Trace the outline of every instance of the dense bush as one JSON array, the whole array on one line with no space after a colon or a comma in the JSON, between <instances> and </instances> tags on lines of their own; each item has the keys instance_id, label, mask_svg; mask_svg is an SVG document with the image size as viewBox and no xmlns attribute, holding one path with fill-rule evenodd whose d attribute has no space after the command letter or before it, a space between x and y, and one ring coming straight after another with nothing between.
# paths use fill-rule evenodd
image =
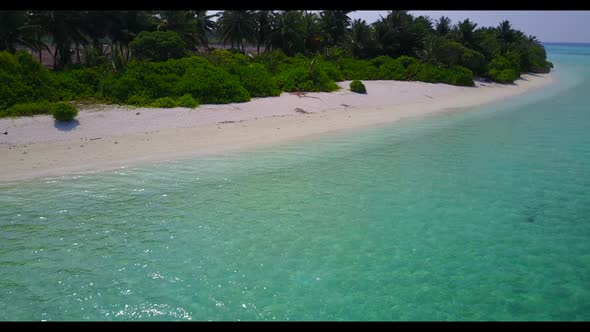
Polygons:
<instances>
[{"instance_id":1,"label":"dense bush","mask_svg":"<svg viewBox=\"0 0 590 332\"><path fill-rule=\"evenodd\" d=\"M268 71L261 64L253 63L246 66L242 66L235 69L235 75L243 87L247 90L251 97L258 97L277 96L281 93L275 81Z\"/></svg>"},{"instance_id":2,"label":"dense bush","mask_svg":"<svg viewBox=\"0 0 590 332\"><path fill-rule=\"evenodd\" d=\"M20 51L15 54L15 57L19 65L19 76L25 84L32 89L32 94L28 97L35 101L40 100L55 99L55 89L52 77L52 73L28 52Z\"/></svg>"},{"instance_id":3,"label":"dense bush","mask_svg":"<svg viewBox=\"0 0 590 332\"><path fill-rule=\"evenodd\" d=\"M194 56L188 58L172 59L165 62L153 63L141 63L132 65L123 74L112 77L107 84L103 84L103 94L110 97L115 101L123 103L132 103L138 105L152 102L157 99L166 97L177 98L188 94L200 103L220 103L243 102L250 100L250 96L244 87L231 75L222 69L214 66L203 58Z\"/></svg>"},{"instance_id":4,"label":"dense bush","mask_svg":"<svg viewBox=\"0 0 590 332\"><path fill-rule=\"evenodd\" d=\"M338 86L334 81L339 81L344 79L337 65L331 60L327 60L325 57L319 56L309 59L300 53L292 57L288 57L280 51L274 51L270 53L256 57L256 61L262 64L269 72L273 74L277 85L280 90L289 92L296 91L312 91L316 92L323 91L327 92L337 90Z\"/></svg>"},{"instance_id":5,"label":"dense bush","mask_svg":"<svg viewBox=\"0 0 590 332\"><path fill-rule=\"evenodd\" d=\"M181 107L191 108L195 108L200 105L199 104L191 95L187 94L184 95L178 99L177 105Z\"/></svg>"},{"instance_id":6,"label":"dense bush","mask_svg":"<svg viewBox=\"0 0 590 332\"><path fill-rule=\"evenodd\" d=\"M129 45L132 51L134 56L141 60L152 61L164 61L170 59L174 59L181 58L187 55L186 44L176 32L172 31L157 31L151 32L143 31L137 35Z\"/></svg>"},{"instance_id":7,"label":"dense bush","mask_svg":"<svg viewBox=\"0 0 590 332\"><path fill-rule=\"evenodd\" d=\"M152 99L143 95L134 95L127 99L125 103L131 105L147 107L166 108L183 107L194 108L200 105L190 94L186 94L181 97L165 97L154 99Z\"/></svg>"},{"instance_id":8,"label":"dense bush","mask_svg":"<svg viewBox=\"0 0 590 332\"><path fill-rule=\"evenodd\" d=\"M453 66L446 70L446 74L441 82L453 85L466 86L474 86L473 76L473 72L465 67L459 66Z\"/></svg>"},{"instance_id":9,"label":"dense bush","mask_svg":"<svg viewBox=\"0 0 590 332\"><path fill-rule=\"evenodd\" d=\"M468 48L457 42L444 39L440 43L440 47L436 49L435 59L440 63L448 67L457 66L462 66L477 74L483 74L485 71L485 57L480 53Z\"/></svg>"},{"instance_id":10,"label":"dense bush","mask_svg":"<svg viewBox=\"0 0 590 332\"><path fill-rule=\"evenodd\" d=\"M382 64L378 68L380 79L389 80L420 81L434 83L444 83L453 85L468 86L473 86L473 72L465 67L455 65L448 68L441 66L437 66L427 63L422 62L415 58L404 56L395 59L385 57L381 57L372 63Z\"/></svg>"},{"instance_id":11,"label":"dense bush","mask_svg":"<svg viewBox=\"0 0 590 332\"><path fill-rule=\"evenodd\" d=\"M327 92L333 91L339 88L337 84L333 81L323 72L312 66L311 68L299 67L293 67L285 70L276 76L277 84L281 90L289 92L304 92L302 91L318 92L322 91Z\"/></svg>"},{"instance_id":12,"label":"dense bush","mask_svg":"<svg viewBox=\"0 0 590 332\"><path fill-rule=\"evenodd\" d=\"M33 102L46 100L51 101L56 100L56 94L51 73L27 52L21 51L13 55L6 52L0 52L0 111L16 104Z\"/></svg>"},{"instance_id":13,"label":"dense bush","mask_svg":"<svg viewBox=\"0 0 590 332\"><path fill-rule=\"evenodd\" d=\"M543 46L538 44L532 44L525 48L521 52L521 59L520 64L523 70L526 71L536 73L549 73L551 68L553 68L553 64L546 60L546 54L545 50Z\"/></svg>"},{"instance_id":14,"label":"dense bush","mask_svg":"<svg viewBox=\"0 0 590 332\"><path fill-rule=\"evenodd\" d=\"M494 81L501 83L511 83L518 79L520 75L519 69L519 65L511 61L505 57L497 55L488 65L488 77Z\"/></svg>"},{"instance_id":15,"label":"dense bush","mask_svg":"<svg viewBox=\"0 0 590 332\"><path fill-rule=\"evenodd\" d=\"M154 101L148 97L144 95L136 94L138 95L133 95L126 100L125 103L130 105L141 106L149 106Z\"/></svg>"},{"instance_id":16,"label":"dense bush","mask_svg":"<svg viewBox=\"0 0 590 332\"><path fill-rule=\"evenodd\" d=\"M78 112L75 106L65 103L58 103L53 106L53 110L52 111L54 119L60 121L71 121L77 116Z\"/></svg>"},{"instance_id":17,"label":"dense bush","mask_svg":"<svg viewBox=\"0 0 590 332\"><path fill-rule=\"evenodd\" d=\"M379 61L373 62L366 60L360 60L349 58L343 58L338 60L337 64L344 80L375 80L379 79L379 72L378 65L375 64L380 62Z\"/></svg>"},{"instance_id":18,"label":"dense bush","mask_svg":"<svg viewBox=\"0 0 590 332\"><path fill-rule=\"evenodd\" d=\"M55 86L57 91L57 95L60 100L66 100L81 99L93 97L97 97L100 87L100 83L102 78L98 71L88 68L84 69L77 69L59 72L55 72Z\"/></svg>"},{"instance_id":19,"label":"dense bush","mask_svg":"<svg viewBox=\"0 0 590 332\"><path fill-rule=\"evenodd\" d=\"M378 67L378 75L379 79L386 80L407 80L406 68L396 59L389 58L387 59L381 58L380 60L385 61Z\"/></svg>"},{"instance_id":20,"label":"dense bush","mask_svg":"<svg viewBox=\"0 0 590 332\"><path fill-rule=\"evenodd\" d=\"M5 109L15 104L29 102L37 99L29 97L33 94L33 89L20 80L16 77L10 74L4 72L0 72L0 109Z\"/></svg>"},{"instance_id":21,"label":"dense bush","mask_svg":"<svg viewBox=\"0 0 590 332\"><path fill-rule=\"evenodd\" d=\"M150 106L154 107L165 108L173 108L177 106L177 101L174 99L170 97L162 97L164 98L159 98L153 101Z\"/></svg>"},{"instance_id":22,"label":"dense bush","mask_svg":"<svg viewBox=\"0 0 590 332\"><path fill-rule=\"evenodd\" d=\"M489 73L489 78L496 82L503 83L512 83L517 79L520 77L514 69L506 69L502 70L494 69L490 69L488 75Z\"/></svg>"},{"instance_id":23,"label":"dense bush","mask_svg":"<svg viewBox=\"0 0 590 332\"><path fill-rule=\"evenodd\" d=\"M277 74L281 70L281 65L288 61L287 55L279 49L280 50L274 50L270 52L261 54L255 57L254 61L263 65L264 65L267 70L273 75Z\"/></svg>"},{"instance_id":24,"label":"dense bush","mask_svg":"<svg viewBox=\"0 0 590 332\"><path fill-rule=\"evenodd\" d=\"M345 79L336 61L330 61L325 59L321 56L315 58L314 64L318 70L326 74L327 77L334 81L341 81Z\"/></svg>"},{"instance_id":25,"label":"dense bush","mask_svg":"<svg viewBox=\"0 0 590 332\"><path fill-rule=\"evenodd\" d=\"M274 79L265 67L261 64L255 62L242 54L232 52L225 50L215 50L205 56L211 63L222 68L229 73L247 90L251 97L259 97L276 96L280 95L280 91Z\"/></svg>"},{"instance_id":26,"label":"dense bush","mask_svg":"<svg viewBox=\"0 0 590 332\"><path fill-rule=\"evenodd\" d=\"M203 55L208 61L214 65L222 68L229 71L237 67L242 66L246 66L250 63L250 59L246 56L240 53L234 52L227 50L214 50L210 52Z\"/></svg>"},{"instance_id":27,"label":"dense bush","mask_svg":"<svg viewBox=\"0 0 590 332\"><path fill-rule=\"evenodd\" d=\"M3 117L31 116L45 114L51 114L53 109L53 104L47 101L42 101L40 102L26 103L20 104L16 104L12 106L5 110L0 110L0 118Z\"/></svg>"},{"instance_id":28,"label":"dense bush","mask_svg":"<svg viewBox=\"0 0 590 332\"><path fill-rule=\"evenodd\" d=\"M350 90L353 92L364 94L366 94L366 88L363 83L359 80L355 80L350 83Z\"/></svg>"}]
</instances>

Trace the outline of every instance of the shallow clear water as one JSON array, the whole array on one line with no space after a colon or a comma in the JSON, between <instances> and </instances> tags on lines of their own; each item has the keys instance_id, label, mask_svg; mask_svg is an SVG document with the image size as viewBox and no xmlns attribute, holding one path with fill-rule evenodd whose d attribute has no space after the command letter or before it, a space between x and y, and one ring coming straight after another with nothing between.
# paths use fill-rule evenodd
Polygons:
<instances>
[{"instance_id":1,"label":"shallow clear water","mask_svg":"<svg viewBox=\"0 0 590 332\"><path fill-rule=\"evenodd\" d=\"M590 47L547 46L560 82L551 87L468 112L455 112L404 121L388 126L344 132L254 151L87 175L35 180L0 186L0 320L590 320Z\"/></svg>"}]
</instances>

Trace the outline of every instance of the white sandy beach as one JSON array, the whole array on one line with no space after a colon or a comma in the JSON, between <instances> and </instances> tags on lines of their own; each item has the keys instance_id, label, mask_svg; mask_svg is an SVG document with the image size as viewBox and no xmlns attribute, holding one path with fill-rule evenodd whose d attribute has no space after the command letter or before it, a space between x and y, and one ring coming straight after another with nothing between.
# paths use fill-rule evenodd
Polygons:
<instances>
[{"instance_id":1,"label":"white sandy beach","mask_svg":"<svg viewBox=\"0 0 590 332\"><path fill-rule=\"evenodd\" d=\"M224 153L232 150L256 147L338 130L389 123L405 117L418 116L452 109L470 107L505 99L550 84L554 79L551 74L525 75L513 85L503 85L492 83L477 83L477 87L465 87L417 82L383 81L364 81L368 94L362 95L348 91L348 81L338 83L343 89L330 93L309 93L304 96L286 93L278 97L256 98L246 103L219 105L203 105L195 109L178 108L167 109L129 108L120 106L102 105L83 108L77 118L78 122L68 126L56 125L51 116L42 116L0 120L0 181L12 181L37 177L69 174L185 158L206 154ZM309 113L296 112L297 108Z\"/></svg>"}]
</instances>

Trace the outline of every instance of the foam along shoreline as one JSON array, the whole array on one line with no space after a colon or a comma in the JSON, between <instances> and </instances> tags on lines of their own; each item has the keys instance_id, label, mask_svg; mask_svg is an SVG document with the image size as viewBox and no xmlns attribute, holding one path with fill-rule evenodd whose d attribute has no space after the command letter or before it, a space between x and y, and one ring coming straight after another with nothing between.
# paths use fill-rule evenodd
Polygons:
<instances>
[{"instance_id":1,"label":"foam along shoreline","mask_svg":"<svg viewBox=\"0 0 590 332\"><path fill-rule=\"evenodd\" d=\"M98 105L82 108L76 122L66 125L57 124L50 116L41 116L0 120L0 181L5 182L49 176L82 173L184 158L263 146L338 130L389 123L407 117L419 116L451 109L471 107L497 101L548 85L554 80L553 74L525 74L512 85L476 82L476 87L465 87L419 82L385 81L364 81L369 94L363 95L348 91L349 80L338 84L343 88L333 93L308 93L304 95L285 93L278 97L258 98L246 103L218 105L204 105L192 110L184 108L164 109L132 108L109 105Z\"/></svg>"}]
</instances>

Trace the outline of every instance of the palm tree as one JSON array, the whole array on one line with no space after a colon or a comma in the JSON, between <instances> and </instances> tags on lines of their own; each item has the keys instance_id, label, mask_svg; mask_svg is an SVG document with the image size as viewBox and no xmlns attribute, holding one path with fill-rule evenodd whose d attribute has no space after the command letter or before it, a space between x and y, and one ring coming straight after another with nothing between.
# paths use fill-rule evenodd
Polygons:
<instances>
[{"instance_id":1,"label":"palm tree","mask_svg":"<svg viewBox=\"0 0 590 332\"><path fill-rule=\"evenodd\" d=\"M103 41L106 37L113 24L113 20L116 19L117 13L110 11L88 11L85 16L84 24L80 27L83 32L90 40L90 42L99 55L103 55Z\"/></svg>"},{"instance_id":2,"label":"palm tree","mask_svg":"<svg viewBox=\"0 0 590 332\"><path fill-rule=\"evenodd\" d=\"M475 37L475 28L477 27L477 23L473 23L468 18L463 21L459 22L456 28L456 33L459 40L463 45L467 47L472 49L476 48Z\"/></svg>"},{"instance_id":3,"label":"palm tree","mask_svg":"<svg viewBox=\"0 0 590 332\"><path fill-rule=\"evenodd\" d=\"M203 46L208 49L208 35L213 29L215 24L212 18L217 16L217 14L209 15L206 14L206 10L165 10L158 13L159 22L157 26L157 30L165 31L169 30L178 33L190 49L197 50L197 46Z\"/></svg>"},{"instance_id":4,"label":"palm tree","mask_svg":"<svg viewBox=\"0 0 590 332\"><path fill-rule=\"evenodd\" d=\"M431 17L427 16L419 16L413 20L413 24L416 25L417 25L426 30L428 30L428 32L432 32L430 31L433 30L433 21Z\"/></svg>"},{"instance_id":5,"label":"palm tree","mask_svg":"<svg viewBox=\"0 0 590 332\"><path fill-rule=\"evenodd\" d=\"M17 46L25 46L33 48L34 40L32 33L34 30L35 26L30 22L28 13L25 11L0 11L0 51L7 51L15 54Z\"/></svg>"},{"instance_id":6,"label":"palm tree","mask_svg":"<svg viewBox=\"0 0 590 332\"><path fill-rule=\"evenodd\" d=\"M188 48L188 49L195 50L200 41L197 34L197 29L198 25L196 19L196 15L195 11L187 10L164 10L159 12L160 21L157 27L157 30L162 31L175 31L184 40Z\"/></svg>"},{"instance_id":7,"label":"palm tree","mask_svg":"<svg viewBox=\"0 0 590 332\"><path fill-rule=\"evenodd\" d=\"M240 47L243 54L245 52L244 42L254 42L256 29L256 24L254 12L250 10L226 10L221 15L217 23L220 29L223 43L231 43L232 50L236 44L240 50Z\"/></svg>"},{"instance_id":8,"label":"palm tree","mask_svg":"<svg viewBox=\"0 0 590 332\"><path fill-rule=\"evenodd\" d=\"M351 21L350 17L347 16L352 11L332 10L323 11L320 15L323 30L329 34L331 43L333 45L337 45L344 41L347 35L347 31Z\"/></svg>"},{"instance_id":9,"label":"palm tree","mask_svg":"<svg viewBox=\"0 0 590 332\"><path fill-rule=\"evenodd\" d=\"M365 20L357 19L352 22L350 33L350 41L349 39L351 53L356 57L360 58L366 56L368 51L371 47L372 41L372 32L371 27L367 24Z\"/></svg>"},{"instance_id":10,"label":"palm tree","mask_svg":"<svg viewBox=\"0 0 590 332\"><path fill-rule=\"evenodd\" d=\"M209 41L208 36L213 30L215 26L215 22L211 19L218 16L218 14L207 15L206 10L195 10L196 36L201 46L202 45L207 49L209 49Z\"/></svg>"},{"instance_id":11,"label":"palm tree","mask_svg":"<svg viewBox=\"0 0 590 332\"><path fill-rule=\"evenodd\" d=\"M514 41L515 37L516 37L514 31L511 26L510 22L507 20L503 20L500 24L496 29L498 38L499 41L504 44L508 44Z\"/></svg>"},{"instance_id":12,"label":"palm tree","mask_svg":"<svg viewBox=\"0 0 590 332\"><path fill-rule=\"evenodd\" d=\"M256 11L255 16L256 29L255 34L255 41L257 48L257 54L260 54L260 49L263 44L267 50L270 43L270 37L272 33L272 11L264 10L260 11Z\"/></svg>"},{"instance_id":13,"label":"palm tree","mask_svg":"<svg viewBox=\"0 0 590 332\"><path fill-rule=\"evenodd\" d=\"M418 52L418 58L423 61L434 65L438 64L438 55L440 47L439 37L430 34L424 43L424 48Z\"/></svg>"},{"instance_id":14,"label":"palm tree","mask_svg":"<svg viewBox=\"0 0 590 332\"><path fill-rule=\"evenodd\" d=\"M282 11L274 14L272 21L272 33L270 38L272 47L280 49L288 55L293 55L298 52L301 52L304 48L304 43L302 29L303 13L300 11Z\"/></svg>"},{"instance_id":15,"label":"palm tree","mask_svg":"<svg viewBox=\"0 0 590 332\"><path fill-rule=\"evenodd\" d=\"M416 19L406 11L391 11L388 16L374 23L377 40L384 53L393 57L397 57L401 55L416 56L418 52L422 47L426 36L430 33L431 25L430 20L424 17Z\"/></svg>"},{"instance_id":16,"label":"palm tree","mask_svg":"<svg viewBox=\"0 0 590 332\"><path fill-rule=\"evenodd\" d=\"M71 59L72 53L72 45L87 45L89 40L81 28L85 22L84 12L68 11L37 11L32 13L33 17L31 18L35 23L41 27L42 34L38 40L42 40L45 36L50 39L50 45L44 45L54 59L54 68L60 69L72 63Z\"/></svg>"},{"instance_id":17,"label":"palm tree","mask_svg":"<svg viewBox=\"0 0 590 332\"><path fill-rule=\"evenodd\" d=\"M116 11L111 13L112 17L107 32L107 36L110 42L111 54L111 58L117 53L125 58L121 60L129 61L130 57L129 43L142 31L153 31L157 28L159 21L153 13L146 11L128 10L130 11Z\"/></svg>"},{"instance_id":18,"label":"palm tree","mask_svg":"<svg viewBox=\"0 0 590 332\"><path fill-rule=\"evenodd\" d=\"M444 36L450 32L451 30L451 19L447 17L443 16L437 20L435 31L441 36Z\"/></svg>"},{"instance_id":19,"label":"palm tree","mask_svg":"<svg viewBox=\"0 0 590 332\"><path fill-rule=\"evenodd\" d=\"M304 53L308 51L315 52L319 52L321 47L324 40L321 29L319 16L312 12L304 11L301 21L301 36L303 40L303 49Z\"/></svg>"}]
</instances>

